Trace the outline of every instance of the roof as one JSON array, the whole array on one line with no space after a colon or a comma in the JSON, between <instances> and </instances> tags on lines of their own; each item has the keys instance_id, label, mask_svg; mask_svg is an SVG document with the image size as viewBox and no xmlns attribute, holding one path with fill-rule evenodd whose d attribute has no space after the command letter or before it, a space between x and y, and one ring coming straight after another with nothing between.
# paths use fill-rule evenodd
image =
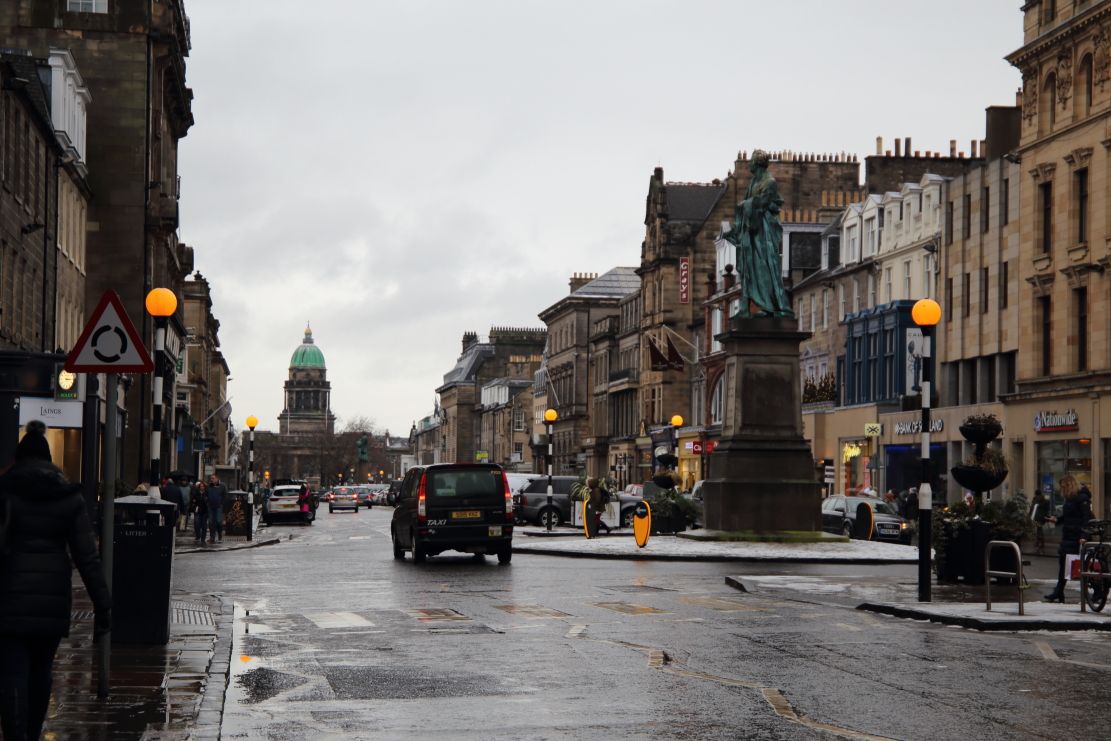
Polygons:
<instances>
[{"instance_id":1,"label":"roof","mask_svg":"<svg viewBox=\"0 0 1111 741\"><path fill-rule=\"evenodd\" d=\"M680 183L667 183L665 187L666 204L668 219L672 221L704 221L725 191L726 186L722 184Z\"/></svg>"},{"instance_id":2,"label":"roof","mask_svg":"<svg viewBox=\"0 0 1111 741\"><path fill-rule=\"evenodd\" d=\"M641 285L641 280L634 267L615 267L570 294L573 297L604 297L621 298L637 291Z\"/></svg>"},{"instance_id":3,"label":"roof","mask_svg":"<svg viewBox=\"0 0 1111 741\"><path fill-rule=\"evenodd\" d=\"M48 143L53 140L53 125L49 105L48 93L46 87L49 83L49 74L44 61L30 56L12 51L0 52L0 57L7 65L14 76L28 82L22 88L37 116L39 126L50 133Z\"/></svg>"},{"instance_id":4,"label":"roof","mask_svg":"<svg viewBox=\"0 0 1111 741\"><path fill-rule=\"evenodd\" d=\"M311 327L306 326L303 342L294 352L291 358L290 364L290 368L316 368L323 369L326 367L324 357L322 352L315 344L312 336Z\"/></svg>"},{"instance_id":5,"label":"roof","mask_svg":"<svg viewBox=\"0 0 1111 741\"><path fill-rule=\"evenodd\" d=\"M441 389L458 382L474 382L477 377L478 370L486 359L495 355L496 351L492 344L475 342L466 349L460 356L452 370L445 374Z\"/></svg>"}]
</instances>

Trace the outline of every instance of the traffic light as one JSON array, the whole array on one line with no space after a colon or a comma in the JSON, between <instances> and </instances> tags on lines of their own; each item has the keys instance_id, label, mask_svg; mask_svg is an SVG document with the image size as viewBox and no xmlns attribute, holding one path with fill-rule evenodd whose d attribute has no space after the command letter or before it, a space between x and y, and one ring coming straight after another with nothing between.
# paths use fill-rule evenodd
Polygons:
<instances>
[{"instance_id":1,"label":"traffic light","mask_svg":"<svg viewBox=\"0 0 1111 741\"><path fill-rule=\"evenodd\" d=\"M364 435L356 440L357 458L359 462L368 462L369 458L368 453L368 437Z\"/></svg>"}]
</instances>

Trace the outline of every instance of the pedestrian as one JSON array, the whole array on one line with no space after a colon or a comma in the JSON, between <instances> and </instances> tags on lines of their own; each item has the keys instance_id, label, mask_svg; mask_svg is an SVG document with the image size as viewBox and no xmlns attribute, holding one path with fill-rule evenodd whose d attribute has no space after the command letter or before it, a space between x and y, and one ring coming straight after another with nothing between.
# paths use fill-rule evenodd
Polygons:
<instances>
[{"instance_id":1,"label":"pedestrian","mask_svg":"<svg viewBox=\"0 0 1111 741\"><path fill-rule=\"evenodd\" d=\"M896 495L893 489L888 489L883 496L883 500L891 507L893 512L898 512L898 504Z\"/></svg>"},{"instance_id":2,"label":"pedestrian","mask_svg":"<svg viewBox=\"0 0 1111 741\"><path fill-rule=\"evenodd\" d=\"M1062 530L1058 553L1058 577L1055 589L1044 597L1046 601L1063 603L1066 580L1065 569L1068 554L1078 554L1082 529L1092 517L1090 506L1090 491L1087 498L1080 493L1080 488L1074 476L1068 473L1059 481L1059 487L1064 500L1061 516L1048 516L1047 521L1061 526Z\"/></svg>"},{"instance_id":3,"label":"pedestrian","mask_svg":"<svg viewBox=\"0 0 1111 741\"><path fill-rule=\"evenodd\" d=\"M604 528L607 534L610 530L609 526L601 520L610 498L610 494L605 486L604 482L595 477L589 477L586 482L588 490L587 503L587 515L594 519L590 528L591 534L597 534L599 528Z\"/></svg>"},{"instance_id":4,"label":"pedestrian","mask_svg":"<svg viewBox=\"0 0 1111 741\"><path fill-rule=\"evenodd\" d=\"M208 508L207 485L202 481L198 481L195 490L191 496L191 506L193 515L195 543L202 544L205 542L208 514Z\"/></svg>"},{"instance_id":5,"label":"pedestrian","mask_svg":"<svg viewBox=\"0 0 1111 741\"><path fill-rule=\"evenodd\" d=\"M902 516L908 521L913 522L917 521L919 505L918 504L918 487L910 487L905 493L902 502Z\"/></svg>"},{"instance_id":6,"label":"pedestrian","mask_svg":"<svg viewBox=\"0 0 1111 741\"><path fill-rule=\"evenodd\" d=\"M1035 551L1036 555L1044 555L1045 537L1044 528L1048 518L1048 501L1042 491L1036 491L1031 503L1030 515L1035 527Z\"/></svg>"},{"instance_id":7,"label":"pedestrian","mask_svg":"<svg viewBox=\"0 0 1111 741\"><path fill-rule=\"evenodd\" d=\"M216 474L212 474L209 478L206 495L209 526L209 544L222 542L225 502L227 495L227 490Z\"/></svg>"},{"instance_id":8,"label":"pedestrian","mask_svg":"<svg viewBox=\"0 0 1111 741\"><path fill-rule=\"evenodd\" d=\"M192 489L187 478L183 477L176 482L176 484L181 494L182 504L181 515L178 522L178 531L183 533L187 531L189 522L189 516L191 511Z\"/></svg>"},{"instance_id":9,"label":"pedestrian","mask_svg":"<svg viewBox=\"0 0 1111 741\"><path fill-rule=\"evenodd\" d=\"M72 600L72 570L75 563L94 606L94 636L97 640L111 629L111 602L80 484L70 484L52 461L44 423L31 421L16 448L13 465L0 477L0 729L5 739L39 739L51 695L53 662L61 638L69 635Z\"/></svg>"},{"instance_id":10,"label":"pedestrian","mask_svg":"<svg viewBox=\"0 0 1111 741\"><path fill-rule=\"evenodd\" d=\"M165 500L174 503L176 508L174 518L172 521L176 528L178 527L185 511L185 505L179 487L168 478L164 478L160 486L161 497Z\"/></svg>"}]
</instances>

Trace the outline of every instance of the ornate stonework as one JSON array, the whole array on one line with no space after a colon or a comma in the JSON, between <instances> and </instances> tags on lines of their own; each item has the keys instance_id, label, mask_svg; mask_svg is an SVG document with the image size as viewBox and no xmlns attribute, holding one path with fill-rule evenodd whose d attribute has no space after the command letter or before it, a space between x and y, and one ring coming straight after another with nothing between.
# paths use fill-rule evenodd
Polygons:
<instances>
[{"instance_id":1,"label":"ornate stonework","mask_svg":"<svg viewBox=\"0 0 1111 741\"><path fill-rule=\"evenodd\" d=\"M1097 32L1094 38L1093 73L1093 83L1099 85L1101 92L1111 77L1111 28L1105 26Z\"/></svg>"},{"instance_id":2,"label":"ornate stonework","mask_svg":"<svg viewBox=\"0 0 1111 741\"><path fill-rule=\"evenodd\" d=\"M1072 89L1072 48L1066 48L1059 53L1057 59L1057 69L1056 78L1057 98L1059 103L1062 108L1066 108Z\"/></svg>"},{"instance_id":3,"label":"ornate stonework","mask_svg":"<svg viewBox=\"0 0 1111 741\"><path fill-rule=\"evenodd\" d=\"M1029 171L1029 173L1035 181L1046 181L1052 179L1054 173L1057 165L1053 163L1043 163L1036 166Z\"/></svg>"},{"instance_id":4,"label":"ornate stonework","mask_svg":"<svg viewBox=\"0 0 1111 741\"><path fill-rule=\"evenodd\" d=\"M1093 147L1082 147L1076 149L1062 157L1072 169L1079 169L1087 167L1091 158L1093 151Z\"/></svg>"},{"instance_id":5,"label":"ornate stonework","mask_svg":"<svg viewBox=\"0 0 1111 741\"><path fill-rule=\"evenodd\" d=\"M1037 115L1038 94L1037 75L1037 70L1033 68L1029 68L1023 71L1023 79L1024 85L1022 101L1022 114L1028 124L1035 120Z\"/></svg>"}]
</instances>

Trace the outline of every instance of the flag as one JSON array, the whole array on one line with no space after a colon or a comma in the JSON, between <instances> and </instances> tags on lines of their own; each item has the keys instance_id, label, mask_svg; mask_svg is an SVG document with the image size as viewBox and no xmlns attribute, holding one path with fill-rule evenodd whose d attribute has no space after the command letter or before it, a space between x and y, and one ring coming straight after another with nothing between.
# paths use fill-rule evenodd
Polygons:
<instances>
[{"instance_id":1,"label":"flag","mask_svg":"<svg viewBox=\"0 0 1111 741\"><path fill-rule=\"evenodd\" d=\"M673 343L669 334L666 338L667 348L667 361L669 368L677 370L682 370L685 365L684 360Z\"/></svg>"},{"instance_id":2,"label":"flag","mask_svg":"<svg viewBox=\"0 0 1111 741\"><path fill-rule=\"evenodd\" d=\"M670 369L671 367L668 360L661 351L651 336L646 335L646 339L649 345L650 361L650 369L654 371L661 371Z\"/></svg>"}]
</instances>

